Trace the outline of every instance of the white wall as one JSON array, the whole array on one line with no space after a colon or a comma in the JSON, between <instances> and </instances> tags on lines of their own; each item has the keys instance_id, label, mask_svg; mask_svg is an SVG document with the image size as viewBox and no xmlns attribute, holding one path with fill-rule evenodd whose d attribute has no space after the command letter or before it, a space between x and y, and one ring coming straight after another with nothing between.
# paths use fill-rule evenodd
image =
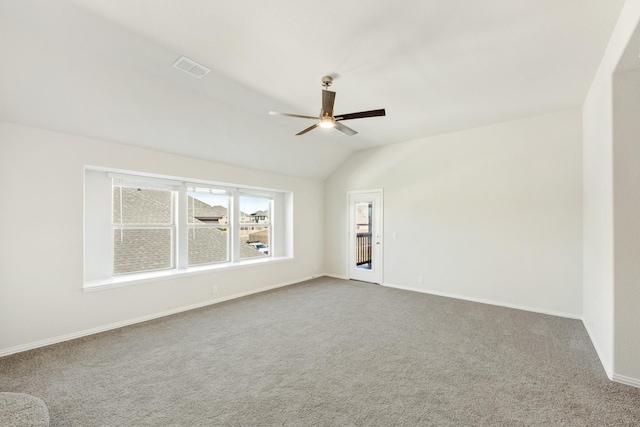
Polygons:
<instances>
[{"instance_id":1,"label":"white wall","mask_svg":"<svg viewBox=\"0 0 640 427\"><path fill-rule=\"evenodd\" d=\"M346 191L384 188L384 283L423 291L447 294L575 317L580 317L582 309L581 282L582 278L581 119L580 110L571 110L357 152L325 182L326 273L346 276ZM424 284L418 283L418 276L424 276ZM390 238L395 231L397 239Z\"/></svg>"},{"instance_id":2,"label":"white wall","mask_svg":"<svg viewBox=\"0 0 640 427\"><path fill-rule=\"evenodd\" d=\"M613 176L614 172L613 153L613 120L612 76L640 20L640 0L627 0L599 68L583 106L583 193L584 197L583 212L584 219L583 306L584 321L604 367L610 377L615 377L614 360L620 356L618 352L614 353L614 337L617 341L620 328L638 328L638 321L626 326L614 321L614 296L617 302L624 300L628 297L618 291L614 273L614 195ZM637 305L637 300L631 299L627 303Z\"/></svg>"},{"instance_id":3,"label":"white wall","mask_svg":"<svg viewBox=\"0 0 640 427\"><path fill-rule=\"evenodd\" d=\"M0 242L0 355L89 331L213 300L211 285L218 285L217 299L304 279L321 272L323 263L323 183L194 159L93 139L0 122L0 182L2 235ZM85 165L122 169L151 173L289 190L293 192L294 212L294 260L253 266L88 293L83 292L83 182Z\"/></svg>"},{"instance_id":4,"label":"white wall","mask_svg":"<svg viewBox=\"0 0 640 427\"><path fill-rule=\"evenodd\" d=\"M640 252L640 120L640 68L613 75L613 123L614 147L613 151L614 213L614 275L615 279L614 302L614 377L624 377L622 382L633 382L635 378L636 385L640 386L640 265L639 258Z\"/></svg>"},{"instance_id":5,"label":"white wall","mask_svg":"<svg viewBox=\"0 0 640 427\"><path fill-rule=\"evenodd\" d=\"M583 310L584 322L607 374L611 377L613 357L613 223L612 196L612 144L610 132L611 124L611 109L610 102L611 90L609 85L594 82L583 107Z\"/></svg>"}]
</instances>

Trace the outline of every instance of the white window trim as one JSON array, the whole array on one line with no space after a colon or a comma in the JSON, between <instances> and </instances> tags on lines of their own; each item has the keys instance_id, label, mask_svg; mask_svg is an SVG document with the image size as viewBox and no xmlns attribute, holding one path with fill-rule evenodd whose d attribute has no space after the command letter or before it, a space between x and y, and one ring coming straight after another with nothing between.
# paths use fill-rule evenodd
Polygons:
<instances>
[{"instance_id":1,"label":"white window trim","mask_svg":"<svg viewBox=\"0 0 640 427\"><path fill-rule=\"evenodd\" d=\"M107 279L94 280L85 282L83 288L83 292L90 292L130 286L161 281L206 274L218 271L222 271L245 268L258 265L291 261L295 260L293 256L279 256L281 257L247 259L237 262L220 263L189 267L184 269L160 270L124 275L113 276Z\"/></svg>"},{"instance_id":2,"label":"white window trim","mask_svg":"<svg viewBox=\"0 0 640 427\"><path fill-rule=\"evenodd\" d=\"M228 224L203 224L189 223L188 213L188 192L200 192L205 189L214 190L210 193L227 196L228 202L233 198L233 190L223 187L189 183L185 182L183 186L179 187L180 194L184 193L184 204L178 204L178 206L183 206L182 210L185 218L181 221L182 216L178 213L179 216L178 221L182 226L182 228L186 233L190 233L199 228L226 228L232 230L233 217L231 213L231 209L230 203L228 203L227 212ZM231 236L227 234L227 259L224 261L200 264L190 266L188 258L188 238L182 239L179 243L179 254L184 255L180 258L178 266L183 269L220 264L233 263L232 250L233 241Z\"/></svg>"},{"instance_id":3,"label":"white window trim","mask_svg":"<svg viewBox=\"0 0 640 427\"><path fill-rule=\"evenodd\" d=\"M103 174L108 179L111 189L116 182L139 183L151 187L169 188L176 193L174 213L176 217L174 221L176 241L173 245L173 250L178 252L174 256L174 266L170 269L147 271L105 276L104 268L95 270L94 277L87 278L87 251L92 250L91 242L87 242L87 213L88 209L86 205L89 190L85 184L85 278L82 289L87 292L121 287L240 268L245 268L269 263L293 260L293 247L291 238L293 230L292 205L292 192L284 190L277 190L255 187L248 187L225 183L212 182L144 174L127 171L116 171L87 166L84 170ZM187 207L188 187L209 188L228 194L232 202L229 207L229 227L232 232L230 239L229 261L216 263L188 266L187 252L188 238L181 238L176 236L187 236L189 226L187 222L186 213L180 211ZM270 200L270 216L268 224L263 225L269 227L269 255L264 257L241 259L239 246L241 226L264 226L257 223L240 223L240 197L252 197ZM113 265L113 255L108 262ZM103 264L108 260L98 260ZM275 199L279 201L276 209ZM112 242L110 250L113 254ZM111 229L113 224L108 224Z\"/></svg>"},{"instance_id":4,"label":"white window trim","mask_svg":"<svg viewBox=\"0 0 640 427\"><path fill-rule=\"evenodd\" d=\"M143 178L139 180L132 176L108 173L107 175L112 181L112 188L117 185L121 187L152 189L167 191L171 191L171 221L166 223L148 224L133 224L118 222L113 219L111 224L112 234L117 230L125 231L123 230L150 229L170 229L171 239L170 267L166 267L146 270L129 273L115 273L112 261L111 272L112 277L128 276L132 274L147 273L177 269L178 261L176 258L177 240L177 220L176 216L177 208L177 202L176 195L180 182ZM113 241L111 239L111 253L115 250ZM119 199L122 200L122 192ZM113 200L113 193L110 200Z\"/></svg>"},{"instance_id":5,"label":"white window trim","mask_svg":"<svg viewBox=\"0 0 640 427\"><path fill-rule=\"evenodd\" d=\"M267 256L271 258L277 249L278 249L277 244L274 240L274 234L272 217L274 217L274 204L273 202L274 198L272 194L264 195L257 192L253 192L243 191L242 189L238 189L236 193L237 195L234 200L237 199L237 212L240 214L241 210L239 207L241 197L249 197L257 199L269 200L269 219L266 223L250 222L241 223L239 214L236 218L234 213L234 219L238 221L237 231L238 233L238 239L232 241L237 242L241 241L239 237L240 231L243 227L264 227L268 228L269 253ZM238 249L238 261L248 260L242 258L239 252L239 246Z\"/></svg>"}]
</instances>

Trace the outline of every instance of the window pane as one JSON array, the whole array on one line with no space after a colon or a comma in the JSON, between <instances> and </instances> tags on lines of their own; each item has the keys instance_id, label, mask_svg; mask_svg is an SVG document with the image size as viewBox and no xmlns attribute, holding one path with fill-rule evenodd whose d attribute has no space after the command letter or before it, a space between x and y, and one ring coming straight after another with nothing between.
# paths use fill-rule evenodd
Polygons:
<instances>
[{"instance_id":1,"label":"window pane","mask_svg":"<svg viewBox=\"0 0 640 427\"><path fill-rule=\"evenodd\" d=\"M355 204L356 213L356 227L355 234L356 242L355 246L356 256L356 268L370 270L372 269L372 216L373 202L359 202Z\"/></svg>"},{"instance_id":2,"label":"window pane","mask_svg":"<svg viewBox=\"0 0 640 427\"><path fill-rule=\"evenodd\" d=\"M270 209L271 201L267 199L251 197L240 197L240 222L244 224L247 223L253 223L268 224L270 219Z\"/></svg>"},{"instance_id":3,"label":"window pane","mask_svg":"<svg viewBox=\"0 0 640 427\"><path fill-rule=\"evenodd\" d=\"M228 218L229 196L221 194L212 194L205 192L192 191L188 193L187 220L189 224L202 224L204 223L229 224Z\"/></svg>"},{"instance_id":4,"label":"window pane","mask_svg":"<svg viewBox=\"0 0 640 427\"><path fill-rule=\"evenodd\" d=\"M114 274L120 274L153 270L168 269L173 267L172 262L172 229L168 228L162 228L160 229L118 229L114 230Z\"/></svg>"},{"instance_id":5,"label":"window pane","mask_svg":"<svg viewBox=\"0 0 640 427\"><path fill-rule=\"evenodd\" d=\"M228 261L228 233L226 228L202 227L191 227L188 232L189 236L188 251L188 262L189 266Z\"/></svg>"},{"instance_id":6,"label":"window pane","mask_svg":"<svg viewBox=\"0 0 640 427\"><path fill-rule=\"evenodd\" d=\"M136 188L117 186L113 186L113 224L172 224L172 191L166 190Z\"/></svg>"},{"instance_id":7,"label":"window pane","mask_svg":"<svg viewBox=\"0 0 640 427\"><path fill-rule=\"evenodd\" d=\"M269 256L269 227L263 226L248 226L246 227L241 227L240 232L240 258L242 259Z\"/></svg>"}]
</instances>

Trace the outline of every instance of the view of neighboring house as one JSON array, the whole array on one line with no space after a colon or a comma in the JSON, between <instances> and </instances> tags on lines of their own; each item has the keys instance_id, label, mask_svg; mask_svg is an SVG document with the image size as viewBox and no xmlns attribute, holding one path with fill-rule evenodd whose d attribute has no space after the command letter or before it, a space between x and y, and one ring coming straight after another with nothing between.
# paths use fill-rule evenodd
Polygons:
<instances>
[{"instance_id":1,"label":"view of neighboring house","mask_svg":"<svg viewBox=\"0 0 640 427\"><path fill-rule=\"evenodd\" d=\"M189 207L188 218L196 218L199 222L205 223L228 224L228 211L226 207L215 205L217 206L211 206L199 200L189 197Z\"/></svg>"},{"instance_id":2,"label":"view of neighboring house","mask_svg":"<svg viewBox=\"0 0 640 427\"><path fill-rule=\"evenodd\" d=\"M268 212L266 211L260 210L251 214L250 216L254 222L259 223L263 223L267 221L268 221Z\"/></svg>"},{"instance_id":3,"label":"view of neighboring house","mask_svg":"<svg viewBox=\"0 0 640 427\"><path fill-rule=\"evenodd\" d=\"M113 211L114 233L114 274L122 274L173 268L175 264L171 243L175 231L171 214L172 205L171 192L166 190L133 188L129 187L114 187ZM193 266L229 261L229 237L227 232L228 216L227 208L219 205L211 206L195 198L189 197L187 217L188 247L188 265ZM240 258L244 259L268 256L265 252L248 243L259 242L268 247L268 228L247 226L241 228ZM241 218L246 218L248 222L256 222L255 217L244 213ZM266 219L266 213L262 212L259 217ZM142 250L145 256L139 256Z\"/></svg>"},{"instance_id":4,"label":"view of neighboring house","mask_svg":"<svg viewBox=\"0 0 640 427\"><path fill-rule=\"evenodd\" d=\"M247 225L250 224L268 224L269 219L267 211L260 210L250 214L243 212L240 213L241 222L243 225L240 229L240 240L244 243L262 243L268 247L269 245L269 231L267 227L261 226ZM228 210L225 206L216 205L212 206L202 201L189 196L189 207L188 218L200 223L213 223L223 225L228 224ZM241 258L247 258L251 257L251 252L247 252L244 257L241 252ZM226 228L220 230L226 231ZM253 246L245 245L251 248Z\"/></svg>"}]
</instances>

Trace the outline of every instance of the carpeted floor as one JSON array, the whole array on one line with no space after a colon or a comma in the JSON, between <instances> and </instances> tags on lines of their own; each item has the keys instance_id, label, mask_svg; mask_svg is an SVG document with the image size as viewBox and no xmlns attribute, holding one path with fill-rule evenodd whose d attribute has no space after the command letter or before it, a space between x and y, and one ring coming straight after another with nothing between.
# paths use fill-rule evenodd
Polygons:
<instances>
[{"instance_id":1,"label":"carpeted floor","mask_svg":"<svg viewBox=\"0 0 640 427\"><path fill-rule=\"evenodd\" d=\"M321 278L288 287L0 359L0 391L23 392L42 398L49 407L52 426L341 426L640 426L640 390L608 381L581 322L568 319L329 278Z\"/></svg>"}]
</instances>

